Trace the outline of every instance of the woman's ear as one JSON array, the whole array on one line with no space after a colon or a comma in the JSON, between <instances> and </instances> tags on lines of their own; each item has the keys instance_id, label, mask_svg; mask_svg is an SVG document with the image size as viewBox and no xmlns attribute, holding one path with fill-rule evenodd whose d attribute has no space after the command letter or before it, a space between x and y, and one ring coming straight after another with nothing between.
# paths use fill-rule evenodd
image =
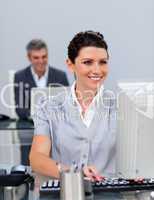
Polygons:
<instances>
[{"instance_id":1,"label":"woman's ear","mask_svg":"<svg viewBox=\"0 0 154 200\"><path fill-rule=\"evenodd\" d=\"M68 58L66 61L67 66L70 72L74 73L74 65L70 59Z\"/></svg>"}]
</instances>

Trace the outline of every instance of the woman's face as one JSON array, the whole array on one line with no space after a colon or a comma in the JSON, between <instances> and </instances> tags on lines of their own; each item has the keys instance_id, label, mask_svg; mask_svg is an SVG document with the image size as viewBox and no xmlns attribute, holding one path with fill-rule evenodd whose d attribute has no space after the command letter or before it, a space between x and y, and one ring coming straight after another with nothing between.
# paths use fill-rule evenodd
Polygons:
<instances>
[{"instance_id":1,"label":"woman's face","mask_svg":"<svg viewBox=\"0 0 154 200\"><path fill-rule=\"evenodd\" d=\"M77 88L80 90L85 91L85 90L96 91L101 85L103 83L107 76L108 72L108 56L107 52L104 48L92 47L83 47L79 52L79 53L75 60L75 63L72 63L69 59L67 62L68 65L72 72L73 71L75 73L76 77Z\"/></svg>"}]
</instances>

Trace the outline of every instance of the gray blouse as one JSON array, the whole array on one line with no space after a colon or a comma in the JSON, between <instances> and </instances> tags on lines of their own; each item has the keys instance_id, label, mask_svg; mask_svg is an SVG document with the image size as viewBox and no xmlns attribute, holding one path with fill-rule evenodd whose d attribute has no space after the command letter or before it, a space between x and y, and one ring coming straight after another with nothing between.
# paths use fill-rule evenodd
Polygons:
<instances>
[{"instance_id":1,"label":"gray blouse","mask_svg":"<svg viewBox=\"0 0 154 200\"><path fill-rule=\"evenodd\" d=\"M80 116L79 111L76 104L73 102L71 92L69 87L68 90L60 93L55 96L50 96L47 98L40 98L37 108L36 112L33 117L35 129L34 135L44 135L49 136L52 141L52 148L51 157L55 160L62 163L70 166L75 163L80 169L84 165L94 165L102 175L109 175L115 173L115 160L116 150L115 146L116 132L116 106L115 99L113 99L109 93L105 90L100 94L99 99L96 104L96 111L92 122L89 127L85 126Z\"/></svg>"}]
</instances>

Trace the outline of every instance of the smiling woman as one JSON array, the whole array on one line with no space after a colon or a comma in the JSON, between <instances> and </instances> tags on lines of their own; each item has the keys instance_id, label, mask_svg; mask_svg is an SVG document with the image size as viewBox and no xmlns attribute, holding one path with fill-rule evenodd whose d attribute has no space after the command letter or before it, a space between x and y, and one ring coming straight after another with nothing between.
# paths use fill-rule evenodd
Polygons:
<instances>
[{"instance_id":1,"label":"smiling woman","mask_svg":"<svg viewBox=\"0 0 154 200\"><path fill-rule=\"evenodd\" d=\"M61 93L66 97L64 98L55 97L54 100L50 98L40 100L37 111L34 116L35 130L35 134L30 155L30 162L33 169L41 174L58 178L59 177L60 169L62 168L67 170L75 166L79 169L83 169L84 174L91 179L101 180L102 175L114 174L115 170L115 112L114 101L105 90L103 85L108 73L108 60L109 58L107 45L102 34L92 31L86 31L76 34L75 36L71 41L68 47L68 56L66 63L71 72L75 74L76 79L71 88L69 88L67 93ZM106 98L108 102L101 101ZM63 114L62 118L59 117Z\"/></svg>"},{"instance_id":2,"label":"smiling woman","mask_svg":"<svg viewBox=\"0 0 154 200\"><path fill-rule=\"evenodd\" d=\"M85 91L87 93L87 91L91 91L92 94L95 95L99 87L101 87L102 84L106 77L108 73L108 56L106 50L102 48L94 47L83 47L79 52L79 53L74 62L74 64L69 58L67 61L68 67L69 65L70 70L74 72L76 76L76 91L80 91L82 93L82 97L84 97L86 94L84 95Z\"/></svg>"}]
</instances>

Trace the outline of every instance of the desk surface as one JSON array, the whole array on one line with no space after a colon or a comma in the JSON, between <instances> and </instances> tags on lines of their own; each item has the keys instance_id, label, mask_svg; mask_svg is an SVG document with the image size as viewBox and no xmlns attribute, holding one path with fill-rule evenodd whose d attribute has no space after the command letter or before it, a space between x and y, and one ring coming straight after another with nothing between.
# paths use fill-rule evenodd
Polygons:
<instances>
[{"instance_id":1,"label":"desk surface","mask_svg":"<svg viewBox=\"0 0 154 200\"><path fill-rule=\"evenodd\" d=\"M3 200L60 200L60 196L56 194L42 194L40 195L34 191L26 191L26 187L23 185L19 186L21 187L11 189L9 188L5 188L5 191L3 195L2 194L2 190L0 193L0 199ZM101 192L97 193L92 196L86 196L85 200L152 200L151 195L151 191L136 191L138 192L133 192L115 193L105 193ZM23 198L23 193L25 193L24 197Z\"/></svg>"},{"instance_id":2,"label":"desk surface","mask_svg":"<svg viewBox=\"0 0 154 200\"><path fill-rule=\"evenodd\" d=\"M8 120L4 120L0 121L0 130L24 130L22 129L26 130L30 130L34 129L33 121L31 120L20 120L14 119L10 119Z\"/></svg>"}]
</instances>

